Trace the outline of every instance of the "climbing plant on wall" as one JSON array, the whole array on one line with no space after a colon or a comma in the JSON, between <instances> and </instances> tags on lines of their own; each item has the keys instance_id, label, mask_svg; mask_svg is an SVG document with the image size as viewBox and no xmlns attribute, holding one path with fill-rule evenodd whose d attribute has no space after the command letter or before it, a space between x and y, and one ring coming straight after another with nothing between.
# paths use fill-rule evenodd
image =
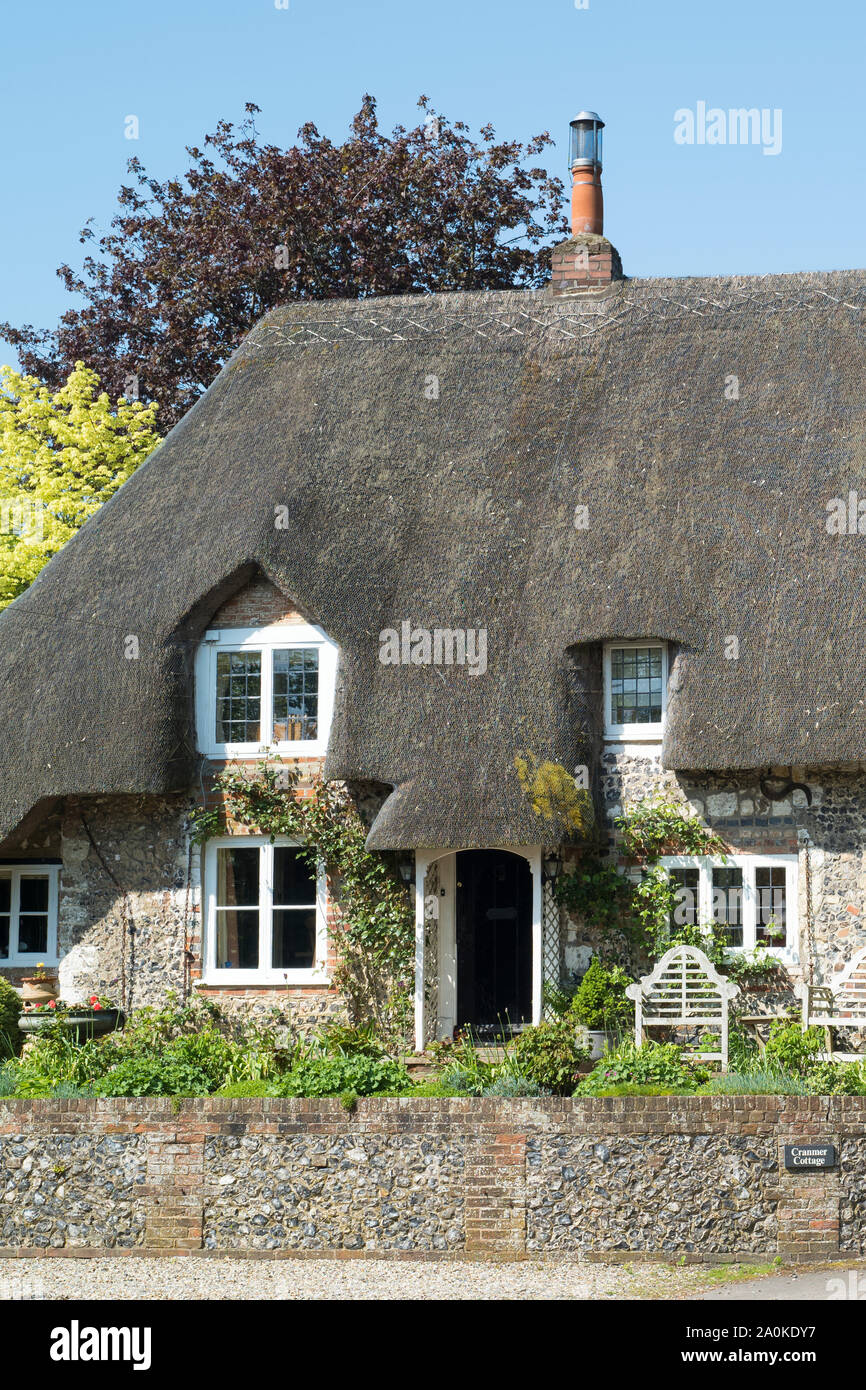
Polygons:
<instances>
[{"instance_id":1,"label":"climbing plant on wall","mask_svg":"<svg viewBox=\"0 0 866 1390\"><path fill-rule=\"evenodd\" d=\"M313 867L325 863L340 911L339 923L331 930L338 963L332 981L346 1001L354 1022L373 1024L382 1036L396 1041L407 1033L411 1018L414 959L414 921L406 890L386 856L365 848L367 830L346 787L316 778L309 789L298 795L299 773L277 761L260 763L253 772L229 767L215 779L223 805L197 813L194 832L200 842L238 823L265 835L291 837L299 842L299 851Z\"/></svg>"},{"instance_id":2,"label":"climbing plant on wall","mask_svg":"<svg viewBox=\"0 0 866 1390\"><path fill-rule=\"evenodd\" d=\"M558 901L590 925L623 931L633 944L653 960L678 941L697 945L720 964L725 960L726 941L722 930L712 925L677 923L674 916L676 886L658 863L663 854L710 855L724 856L725 844L679 803L661 798L648 798L614 821L625 855L639 864L642 872L639 882L633 882L597 852L584 853L572 872L561 876L557 884Z\"/></svg>"}]
</instances>

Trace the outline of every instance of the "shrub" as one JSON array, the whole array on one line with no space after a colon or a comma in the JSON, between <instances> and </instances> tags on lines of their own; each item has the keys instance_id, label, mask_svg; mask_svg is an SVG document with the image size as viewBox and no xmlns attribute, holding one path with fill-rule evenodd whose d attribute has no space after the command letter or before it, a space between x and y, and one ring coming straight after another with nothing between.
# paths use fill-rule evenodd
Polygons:
<instances>
[{"instance_id":1,"label":"shrub","mask_svg":"<svg viewBox=\"0 0 866 1390\"><path fill-rule=\"evenodd\" d=\"M572 1016L586 1028L595 1030L612 1029L633 1015L634 1005L625 995L625 990L632 980L618 964L606 967L597 956L592 961L576 991L571 1008Z\"/></svg>"},{"instance_id":2,"label":"shrub","mask_svg":"<svg viewBox=\"0 0 866 1390\"><path fill-rule=\"evenodd\" d=\"M483 1097L490 1098L497 1097L507 1099L525 1097L536 1097L550 1094L550 1092L528 1077L507 1073L499 1076L486 1087L481 1093Z\"/></svg>"},{"instance_id":3,"label":"shrub","mask_svg":"<svg viewBox=\"0 0 866 1390\"><path fill-rule=\"evenodd\" d=\"M135 1051L125 1056L96 1082L96 1094L104 1096L198 1096L213 1093L225 1081L230 1063L235 1055L234 1045L214 1028L205 1028L200 1033L181 1035L166 1043L161 1049Z\"/></svg>"},{"instance_id":4,"label":"shrub","mask_svg":"<svg viewBox=\"0 0 866 1390\"><path fill-rule=\"evenodd\" d=\"M808 1087L803 1077L772 1068L741 1073L732 1072L712 1077L705 1087L706 1093L724 1095L802 1095L809 1094Z\"/></svg>"},{"instance_id":5,"label":"shrub","mask_svg":"<svg viewBox=\"0 0 866 1390\"><path fill-rule=\"evenodd\" d=\"M578 1040L573 1023L566 1017L549 1022L542 1022L523 1031L509 1049L508 1060L512 1072L523 1077L556 1094L571 1094L580 1064L589 1059L590 1049Z\"/></svg>"},{"instance_id":6,"label":"shrub","mask_svg":"<svg viewBox=\"0 0 866 1390\"><path fill-rule=\"evenodd\" d=\"M345 1025L333 1024L322 1031L319 1040L321 1045L328 1053L349 1056L364 1056L378 1058L388 1055L384 1043L376 1036L372 1023L361 1025L351 1024Z\"/></svg>"},{"instance_id":7,"label":"shrub","mask_svg":"<svg viewBox=\"0 0 866 1390\"><path fill-rule=\"evenodd\" d=\"M809 1027L804 1031L798 1023L787 1023L777 1018L772 1024L765 1051L767 1059L786 1072L804 1072L815 1057L824 1047L824 1031L818 1027Z\"/></svg>"},{"instance_id":8,"label":"shrub","mask_svg":"<svg viewBox=\"0 0 866 1390\"><path fill-rule=\"evenodd\" d=\"M459 1063L454 1063L445 1069L441 1077L441 1085L448 1090L458 1095L481 1095L486 1085L492 1081L492 1069L485 1068L483 1075L477 1068L472 1070Z\"/></svg>"},{"instance_id":9,"label":"shrub","mask_svg":"<svg viewBox=\"0 0 866 1390\"><path fill-rule=\"evenodd\" d=\"M805 1084L810 1094L825 1095L859 1095L866 1094L866 1076L861 1062L848 1063L850 1064L828 1061L814 1061L808 1065L805 1074Z\"/></svg>"},{"instance_id":10,"label":"shrub","mask_svg":"<svg viewBox=\"0 0 866 1390\"><path fill-rule=\"evenodd\" d=\"M22 1002L16 991L5 977L0 977L0 1058L19 1055L23 1041L23 1036L18 1027L18 1019L22 1011Z\"/></svg>"},{"instance_id":11,"label":"shrub","mask_svg":"<svg viewBox=\"0 0 866 1390\"><path fill-rule=\"evenodd\" d=\"M632 1042L626 1042L600 1060L589 1075L581 1082L574 1094L590 1096L600 1094L620 1085L660 1086L676 1090L695 1090L700 1081L706 1079L706 1073L696 1070L690 1065L679 1047L672 1043L660 1044L649 1042L638 1047Z\"/></svg>"},{"instance_id":12,"label":"shrub","mask_svg":"<svg viewBox=\"0 0 866 1390\"><path fill-rule=\"evenodd\" d=\"M412 1083L405 1066L389 1058L374 1058L359 1054L346 1056L337 1054L327 1056L306 1058L295 1065L291 1071L276 1084L277 1093L284 1096L305 1097L326 1097L352 1093L358 1096L382 1095L408 1089Z\"/></svg>"}]
</instances>

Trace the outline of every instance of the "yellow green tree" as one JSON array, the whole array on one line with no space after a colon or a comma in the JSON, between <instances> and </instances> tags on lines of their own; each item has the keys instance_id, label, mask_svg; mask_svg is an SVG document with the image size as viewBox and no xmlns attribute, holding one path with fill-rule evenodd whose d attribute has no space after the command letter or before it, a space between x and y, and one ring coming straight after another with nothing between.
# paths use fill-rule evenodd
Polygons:
<instances>
[{"instance_id":1,"label":"yellow green tree","mask_svg":"<svg viewBox=\"0 0 866 1390\"><path fill-rule=\"evenodd\" d=\"M94 371L78 361L64 385L54 391L33 377L20 374L8 366L0 367L0 610L7 606L32 583L42 568L131 475L161 440L155 429L156 405L121 399L113 406Z\"/></svg>"}]
</instances>

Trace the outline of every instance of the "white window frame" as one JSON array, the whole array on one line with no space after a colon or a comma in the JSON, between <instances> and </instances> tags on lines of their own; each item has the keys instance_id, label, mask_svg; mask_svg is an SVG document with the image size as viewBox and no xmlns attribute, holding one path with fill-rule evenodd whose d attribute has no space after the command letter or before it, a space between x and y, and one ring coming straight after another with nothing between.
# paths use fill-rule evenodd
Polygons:
<instances>
[{"instance_id":1,"label":"white window frame","mask_svg":"<svg viewBox=\"0 0 866 1390\"><path fill-rule=\"evenodd\" d=\"M307 757L323 757L326 752L333 714L338 650L336 644L318 627L308 624L293 624L261 628L211 630L206 633L197 653L195 671L198 750L208 757L219 760L261 756L264 749L271 748L277 752ZM316 647L319 657L318 706L318 736L314 739L273 742L273 651L278 650ZM234 743L218 742L216 736L217 698L217 653L262 650L260 739L256 742Z\"/></svg>"},{"instance_id":2,"label":"white window frame","mask_svg":"<svg viewBox=\"0 0 866 1390\"><path fill-rule=\"evenodd\" d=\"M215 837L207 841L205 849L205 919L202 984L235 984L240 985L271 984L294 985L315 984L324 987L330 983L327 971L327 878L324 865L320 863L316 878L316 940L314 961L312 968L289 970L279 968L255 969L220 968L217 964L217 851L222 848L258 848L260 852L259 895L259 959L271 959L273 918L273 872L275 848L297 846L300 842L292 838L249 835Z\"/></svg>"},{"instance_id":3,"label":"white window frame","mask_svg":"<svg viewBox=\"0 0 866 1390\"><path fill-rule=\"evenodd\" d=\"M647 637L646 639L614 641L605 644L603 654L604 682L604 737L609 740L661 743L665 727L668 696L667 690L669 670L667 642ZM614 723L612 713L612 654L615 649L654 648L662 652L662 700L661 721L657 723Z\"/></svg>"},{"instance_id":4,"label":"white window frame","mask_svg":"<svg viewBox=\"0 0 866 1390\"><path fill-rule=\"evenodd\" d=\"M664 857L659 861L662 868L696 868L700 869L698 912L698 923L709 923L712 919L712 867L726 868L734 867L743 869L743 945L728 947L733 952L753 952L757 943L756 932L758 902L754 871L759 867L786 868L786 942L775 947L762 942L761 950L790 964L798 964L798 871L799 861L797 855L730 854L725 856L676 856Z\"/></svg>"},{"instance_id":5,"label":"white window frame","mask_svg":"<svg viewBox=\"0 0 866 1390\"><path fill-rule=\"evenodd\" d=\"M58 915L60 866L31 861L18 864L0 864L0 875L12 875L10 935L10 955L0 958L0 970L10 967L33 966L41 963L53 967L59 963L58 952ZM20 888L21 877L48 877L48 921L46 950L40 952L22 952L17 949L19 934Z\"/></svg>"}]
</instances>

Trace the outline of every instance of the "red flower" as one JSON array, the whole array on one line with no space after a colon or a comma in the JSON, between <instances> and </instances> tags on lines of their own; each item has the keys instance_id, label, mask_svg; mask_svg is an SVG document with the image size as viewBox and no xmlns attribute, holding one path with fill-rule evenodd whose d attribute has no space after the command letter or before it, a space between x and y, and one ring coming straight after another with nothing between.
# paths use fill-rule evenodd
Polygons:
<instances>
[{"instance_id":1,"label":"red flower","mask_svg":"<svg viewBox=\"0 0 866 1390\"><path fill-rule=\"evenodd\" d=\"M102 1005L98 1002L94 1002L93 1007L94 1011L97 1011L102 1009Z\"/></svg>"},{"instance_id":2,"label":"red flower","mask_svg":"<svg viewBox=\"0 0 866 1390\"><path fill-rule=\"evenodd\" d=\"M98 996L94 995L89 997L89 1003L92 1005L96 1005L98 1002Z\"/></svg>"},{"instance_id":3,"label":"red flower","mask_svg":"<svg viewBox=\"0 0 866 1390\"><path fill-rule=\"evenodd\" d=\"M52 1000L48 1002L48 1007L52 1009L56 1008L56 1001Z\"/></svg>"}]
</instances>

